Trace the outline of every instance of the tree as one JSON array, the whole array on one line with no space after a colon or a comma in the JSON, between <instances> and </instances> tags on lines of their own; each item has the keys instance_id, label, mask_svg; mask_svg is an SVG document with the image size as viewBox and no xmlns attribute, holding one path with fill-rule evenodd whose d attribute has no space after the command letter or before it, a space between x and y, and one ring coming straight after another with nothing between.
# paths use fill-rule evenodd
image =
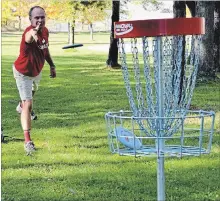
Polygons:
<instances>
[{"instance_id":1,"label":"tree","mask_svg":"<svg viewBox=\"0 0 220 201\"><path fill-rule=\"evenodd\" d=\"M108 67L117 68L121 65L118 64L118 47L117 45L118 39L115 39L114 36L114 22L118 22L119 20L120 2L121 1L112 1L112 18L111 16L112 22L111 27L110 42L110 46L109 51L108 58L106 62L106 63Z\"/></svg>"},{"instance_id":2,"label":"tree","mask_svg":"<svg viewBox=\"0 0 220 201\"><path fill-rule=\"evenodd\" d=\"M74 43L75 27L75 22L78 21L85 22L89 24L91 29L91 39L93 36L93 32L92 26L95 21L104 19L105 15L104 8L105 8L107 4L106 2L94 1L89 0L87 1L83 1L65 0L61 1L57 0L50 0L48 4L47 2L46 8L46 12L49 14L47 15L53 17L53 19L59 19L57 20L68 22L68 43L70 44Z\"/></svg>"},{"instance_id":3,"label":"tree","mask_svg":"<svg viewBox=\"0 0 220 201\"><path fill-rule=\"evenodd\" d=\"M217 72L220 72L220 2L218 1L216 1L215 4L215 11L214 28L214 58L215 68Z\"/></svg>"},{"instance_id":4,"label":"tree","mask_svg":"<svg viewBox=\"0 0 220 201\"><path fill-rule=\"evenodd\" d=\"M184 78L185 70L185 46L186 42L185 40L185 36L183 36L182 45L183 49L182 47L182 51L181 58L182 56L181 63L181 69L180 80L180 84L179 88L180 86L179 102L181 101L182 95L183 82ZM186 17L186 2L182 1L175 1L173 5L173 9L174 17L177 18L182 17Z\"/></svg>"},{"instance_id":5,"label":"tree","mask_svg":"<svg viewBox=\"0 0 220 201\"><path fill-rule=\"evenodd\" d=\"M107 15L106 11L105 13L105 8L108 7L108 1L82 1L81 4L78 14L78 20L82 22L82 23L86 23L89 24L91 40L93 40L93 23L96 21L100 21L104 20Z\"/></svg>"},{"instance_id":6,"label":"tree","mask_svg":"<svg viewBox=\"0 0 220 201\"><path fill-rule=\"evenodd\" d=\"M15 8L15 10L13 14L14 14L14 16L18 17L19 25L19 31L21 31L21 21L22 17L26 17L28 13L29 10L27 6L25 5L27 5L27 1L25 0L17 0L19 1L14 1L13 4Z\"/></svg>"},{"instance_id":7,"label":"tree","mask_svg":"<svg viewBox=\"0 0 220 201\"><path fill-rule=\"evenodd\" d=\"M162 3L164 2L160 2L157 0L140 0L136 2L142 4L144 9L147 10L152 10L150 11L154 10L155 11L162 8L164 4Z\"/></svg>"},{"instance_id":8,"label":"tree","mask_svg":"<svg viewBox=\"0 0 220 201\"><path fill-rule=\"evenodd\" d=\"M190 11L192 17L195 17L196 13L196 2L194 1L186 1L186 4Z\"/></svg>"},{"instance_id":9,"label":"tree","mask_svg":"<svg viewBox=\"0 0 220 201\"><path fill-rule=\"evenodd\" d=\"M48 17L49 18L61 21L68 22L68 43L70 44L74 43L74 33L75 21L77 17L77 12L79 9L80 2L71 0L65 0L61 1L57 0L51 0L46 2L41 2L45 5L41 5L44 7Z\"/></svg>"},{"instance_id":10,"label":"tree","mask_svg":"<svg viewBox=\"0 0 220 201\"><path fill-rule=\"evenodd\" d=\"M13 5L11 1L9 0L4 0L2 3L2 20L1 18L2 24L7 25L8 25L8 21L12 19L12 15Z\"/></svg>"},{"instance_id":11,"label":"tree","mask_svg":"<svg viewBox=\"0 0 220 201\"><path fill-rule=\"evenodd\" d=\"M14 9L13 16L18 17L19 27L19 31L21 31L22 18L27 16L30 8L37 5L41 5L40 4L42 0L40 1L41 0L36 1L32 0L16 0L18 1L13 1L13 5Z\"/></svg>"},{"instance_id":12,"label":"tree","mask_svg":"<svg viewBox=\"0 0 220 201\"><path fill-rule=\"evenodd\" d=\"M175 1L173 5L173 10L174 16L175 18L184 17L186 16L186 2L184 1Z\"/></svg>"},{"instance_id":13,"label":"tree","mask_svg":"<svg viewBox=\"0 0 220 201\"><path fill-rule=\"evenodd\" d=\"M200 56L199 65L199 69L198 76L201 78L211 79L216 78L216 71L214 63L214 14L215 2L213 1L207 1L209 2L203 1L198 1L196 5L196 16L205 18L205 22L206 32L202 37L200 52L201 52Z\"/></svg>"},{"instance_id":14,"label":"tree","mask_svg":"<svg viewBox=\"0 0 220 201\"><path fill-rule=\"evenodd\" d=\"M178 2L174 2L174 5L177 5L176 9L179 9L178 4L183 6L182 7L181 9L183 9L185 3L189 9L192 17L203 17L205 18L205 22L206 32L202 37L201 44L200 57L198 77L202 79L206 78L207 79L215 79L216 77L216 72L220 67L219 49L220 39L220 30L219 11L220 7L219 2L209 1L208 2L202 1L180 1ZM216 17L214 22L214 10L215 11L215 15Z\"/></svg>"}]
</instances>

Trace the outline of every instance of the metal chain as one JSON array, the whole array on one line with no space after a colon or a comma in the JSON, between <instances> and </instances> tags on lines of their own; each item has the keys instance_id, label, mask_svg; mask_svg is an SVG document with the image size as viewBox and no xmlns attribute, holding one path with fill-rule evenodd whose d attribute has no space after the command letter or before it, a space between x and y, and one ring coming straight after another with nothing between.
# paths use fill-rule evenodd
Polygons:
<instances>
[{"instance_id":1,"label":"metal chain","mask_svg":"<svg viewBox=\"0 0 220 201\"><path fill-rule=\"evenodd\" d=\"M131 48L133 67L134 79L135 83L134 90L130 82L131 71L129 74L125 48L125 44L123 39L120 39L119 44L119 51L121 62L123 75L126 91L131 109L134 117L153 117L145 122L137 120L140 129L144 131L147 136L155 136L156 134L157 125L156 117L158 117L158 105L159 97L163 99L164 119L162 128L165 136L171 136L178 130L181 125L181 120L177 118L186 115L188 109L192 98L194 88L198 69L199 53L199 45L201 38L200 36L184 37L186 36L175 36L171 37L161 37L162 50L157 45L158 38L152 38L142 37L143 53L143 60L144 64L143 71L143 76L139 62L139 55L137 39L131 39ZM182 91L180 86L182 63L182 54L184 46L185 48L185 63L183 67L184 72L183 76ZM157 87L162 86L164 90L162 96L159 94ZM160 72L160 78L158 70L160 65L162 65L162 72ZM158 85L160 79L162 79L162 85ZM186 43L183 47L183 40L185 39ZM144 95L144 87L145 88L146 98ZM181 92L181 100L179 98ZM158 59L162 60L159 63ZM162 56L159 58L158 54ZM143 80L146 83L142 83Z\"/></svg>"},{"instance_id":2,"label":"metal chain","mask_svg":"<svg viewBox=\"0 0 220 201\"><path fill-rule=\"evenodd\" d=\"M124 40L122 39L120 39L118 45L119 49L119 53L121 62L123 76L126 89L127 96L128 96L130 106L132 111L135 116L137 116L137 107L136 107L132 91L130 81L129 79L128 66L126 62L126 58L125 47Z\"/></svg>"},{"instance_id":3,"label":"metal chain","mask_svg":"<svg viewBox=\"0 0 220 201\"><path fill-rule=\"evenodd\" d=\"M153 95L152 78L151 68L152 68L150 61L150 50L148 39L147 37L143 37L142 39L143 47L143 52L144 70L144 74L146 83L145 87L146 91L146 93L147 111L146 116L153 117L157 116L156 115L156 110L154 102L155 99ZM148 123L153 130L157 129L156 128L156 124L154 120L152 119L153 120L148 120ZM151 134L150 135L151 137Z\"/></svg>"},{"instance_id":4,"label":"metal chain","mask_svg":"<svg viewBox=\"0 0 220 201\"><path fill-rule=\"evenodd\" d=\"M132 57L134 73L134 78L136 82L136 91L137 97L136 95L138 107L138 116L143 116L144 112L145 114L144 107L144 99L142 91L142 87L140 75L140 69L138 55L137 40L138 39L135 38L131 39L131 47Z\"/></svg>"},{"instance_id":5,"label":"metal chain","mask_svg":"<svg viewBox=\"0 0 220 201\"><path fill-rule=\"evenodd\" d=\"M143 37L142 39L143 45L143 54L144 68L144 72L146 83L146 96L148 112L147 115L150 116L155 116L155 109L153 93L152 84L151 66L150 63L150 53L148 39L147 37Z\"/></svg>"}]
</instances>

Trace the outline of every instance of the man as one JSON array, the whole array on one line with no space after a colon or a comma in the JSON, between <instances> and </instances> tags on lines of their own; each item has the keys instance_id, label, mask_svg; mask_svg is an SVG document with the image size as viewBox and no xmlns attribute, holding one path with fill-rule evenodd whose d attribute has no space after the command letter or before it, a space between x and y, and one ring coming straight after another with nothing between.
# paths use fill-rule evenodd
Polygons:
<instances>
[{"instance_id":1,"label":"man","mask_svg":"<svg viewBox=\"0 0 220 201\"><path fill-rule=\"evenodd\" d=\"M39 6L35 6L30 9L29 13L29 17L31 24L29 27L27 27L22 36L20 47L20 52L19 56L15 62L14 61L13 70L14 76L16 80L16 83L22 103L21 116L21 125L24 132L24 136L25 142L24 147L27 154L31 154L35 149L34 144L30 137L31 121L32 102L33 96L32 91L37 91L38 87L41 77L41 72L43 67L46 60L50 66L51 77L54 78L56 77L56 73L55 66L49 52L48 45L49 47L48 39L49 35L48 30L45 26L45 12L43 8Z\"/></svg>"}]
</instances>

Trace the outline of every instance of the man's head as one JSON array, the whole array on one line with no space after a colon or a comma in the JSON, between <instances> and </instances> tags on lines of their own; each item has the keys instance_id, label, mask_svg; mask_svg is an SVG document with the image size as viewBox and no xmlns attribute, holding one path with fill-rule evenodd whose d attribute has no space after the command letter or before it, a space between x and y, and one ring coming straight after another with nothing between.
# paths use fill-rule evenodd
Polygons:
<instances>
[{"instance_id":1,"label":"man's head","mask_svg":"<svg viewBox=\"0 0 220 201\"><path fill-rule=\"evenodd\" d=\"M29 12L29 18L31 22L31 24L34 28L35 27L39 24L40 24L40 28L44 27L45 25L45 11L42 7L38 6L35 6L31 8Z\"/></svg>"}]
</instances>

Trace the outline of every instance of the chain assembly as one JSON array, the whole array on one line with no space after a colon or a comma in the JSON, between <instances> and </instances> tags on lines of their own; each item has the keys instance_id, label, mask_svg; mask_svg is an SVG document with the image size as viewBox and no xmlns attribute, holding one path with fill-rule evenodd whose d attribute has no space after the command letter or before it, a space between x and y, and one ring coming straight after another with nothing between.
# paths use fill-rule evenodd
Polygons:
<instances>
[{"instance_id":1,"label":"chain assembly","mask_svg":"<svg viewBox=\"0 0 220 201\"><path fill-rule=\"evenodd\" d=\"M125 43L124 39L120 39L118 44L125 86L131 110L134 117L153 117L152 120L141 121L137 120L140 127L146 135L155 137L157 124L154 118L161 117L160 113L162 112L164 118L163 125L160 129L164 130L166 136L170 136L177 131L181 123L181 120L177 118L184 116L189 108L195 84L196 76L198 68L199 36L167 36L165 37L143 37L141 42L136 38L131 38L129 42ZM131 53L131 65L129 64L130 60L128 62L126 55L129 56L126 52L126 45L130 43ZM162 111L157 110L161 107Z\"/></svg>"}]
</instances>

